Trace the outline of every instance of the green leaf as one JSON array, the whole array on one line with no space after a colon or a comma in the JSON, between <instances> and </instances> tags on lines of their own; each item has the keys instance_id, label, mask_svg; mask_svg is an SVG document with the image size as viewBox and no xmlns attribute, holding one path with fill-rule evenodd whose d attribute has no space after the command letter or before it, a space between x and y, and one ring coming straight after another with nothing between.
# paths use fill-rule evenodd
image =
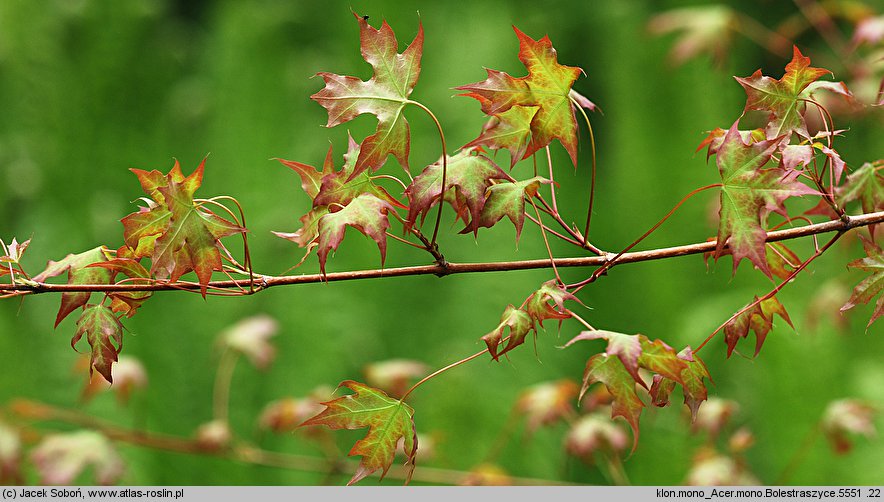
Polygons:
<instances>
[{"instance_id":1,"label":"green leaf","mask_svg":"<svg viewBox=\"0 0 884 502\"><path fill-rule=\"evenodd\" d=\"M800 174L796 171L788 172L779 168L762 169L776 149L780 138L747 144L742 141L735 122L726 135L716 155L716 161L722 178L720 219L717 244L714 256L717 259L724 254L725 245L729 246L733 259L734 273L741 259L747 258L760 270L770 277L772 273L766 260L765 249L767 216L773 211L788 216L783 204L788 197L818 193L795 179Z\"/></svg>"},{"instance_id":2,"label":"green leaf","mask_svg":"<svg viewBox=\"0 0 884 502\"><path fill-rule=\"evenodd\" d=\"M382 470L381 480L393 462L398 442L403 439L403 449L406 456L406 485L409 481L414 468L418 444L413 419L414 411L408 404L390 397L382 391L348 379L338 386L351 389L355 393L322 403L327 409L300 425L325 425L332 429L356 429L369 428L367 435L355 443L354 447L349 451L349 456L362 455L362 460L357 470L347 485L351 485L380 469Z\"/></svg>"},{"instance_id":3,"label":"green leaf","mask_svg":"<svg viewBox=\"0 0 884 502\"><path fill-rule=\"evenodd\" d=\"M109 383L113 383L111 368L113 363L117 362L119 353L122 349L122 332L123 328L118 318L110 309L102 305L93 305L86 308L77 321L77 330L71 341L71 345L76 351L76 345L84 335L91 348L90 365L90 376L93 370L98 371Z\"/></svg>"},{"instance_id":4,"label":"green leaf","mask_svg":"<svg viewBox=\"0 0 884 502\"><path fill-rule=\"evenodd\" d=\"M523 343L530 332L535 329L533 322L528 313L521 309L517 309L512 305L508 305L501 317L499 325L493 330L480 338L486 343L489 353L496 362L500 356L505 354ZM509 328L509 338L503 350L499 350L506 328Z\"/></svg>"},{"instance_id":5,"label":"green leaf","mask_svg":"<svg viewBox=\"0 0 884 502\"><path fill-rule=\"evenodd\" d=\"M322 273L325 274L325 265L329 252L338 248L344 237L347 225L352 227L375 241L378 245L381 257L381 265L385 262L386 248L386 231L389 227L388 212L395 209L390 203L371 194L365 193L355 198L341 210L329 213L321 217L318 224L319 234L317 252Z\"/></svg>"},{"instance_id":6,"label":"green leaf","mask_svg":"<svg viewBox=\"0 0 884 502\"><path fill-rule=\"evenodd\" d=\"M486 202L486 192L494 180L507 180L511 178L486 156L465 148L455 155L447 157L446 196L454 190L454 197L445 197L459 214L461 202L468 210L472 221L477 221ZM418 219L423 220L431 208L439 203L442 174L442 164L441 160L426 167L412 182L405 191L409 204L407 223L409 227L414 225Z\"/></svg>"},{"instance_id":7,"label":"green leaf","mask_svg":"<svg viewBox=\"0 0 884 502\"><path fill-rule=\"evenodd\" d=\"M479 228L493 226L505 216L514 224L516 231L516 239L518 243L525 217L525 197L531 198L537 194L540 184L552 182L544 178L537 176L524 181L504 182L493 185L487 189L485 203L479 218L472 221L461 233L473 232L477 234Z\"/></svg>"},{"instance_id":8,"label":"green leaf","mask_svg":"<svg viewBox=\"0 0 884 502\"><path fill-rule=\"evenodd\" d=\"M644 335L628 335L616 332L603 330L583 331L565 345L565 348L581 340L605 339L608 343L605 354L619 358L624 367L637 383L647 389L647 385L638 373L639 368L643 368L683 384L681 374L687 367L686 363L678 357L673 349L660 340L651 341Z\"/></svg>"},{"instance_id":9,"label":"green leaf","mask_svg":"<svg viewBox=\"0 0 884 502\"><path fill-rule=\"evenodd\" d=\"M864 247L867 257L852 262L847 266L871 273L871 274L856 286L850 298L841 308L842 312L850 309L861 303L868 304L874 297L879 295L876 305L867 327L884 314L884 294L881 294L884 289L884 253L875 242L862 238Z\"/></svg>"},{"instance_id":10,"label":"green leaf","mask_svg":"<svg viewBox=\"0 0 884 502\"><path fill-rule=\"evenodd\" d=\"M109 270L114 274L121 273L129 278L123 284L138 285L145 285L150 284L150 272L137 260L120 256L129 248L123 246L118 252L117 257L112 260L90 264L88 267L99 267ZM132 317L144 302L153 295L151 291L118 291L107 294L112 300L111 307L112 311L124 314L128 317Z\"/></svg>"},{"instance_id":11,"label":"green leaf","mask_svg":"<svg viewBox=\"0 0 884 502\"><path fill-rule=\"evenodd\" d=\"M368 113L377 116L378 124L376 132L363 141L359 155L355 162L353 177L368 169L377 170L391 153L407 169L410 144L409 126L402 112L419 77L423 40L423 30L421 24L414 40L402 54L398 54L398 43L390 26L384 21L380 29L373 29L365 19L353 12L360 26L361 53L363 57L372 67L375 73L369 81L363 81L358 78L323 72L317 74L325 81L325 87L310 97L328 110L328 128L351 120L361 114Z\"/></svg>"},{"instance_id":12,"label":"green leaf","mask_svg":"<svg viewBox=\"0 0 884 502\"><path fill-rule=\"evenodd\" d=\"M100 246L82 253L68 255L60 261L49 261L45 270L32 279L37 282L44 282L48 278L54 277L67 272L68 276L67 284L72 285L94 284L99 285L111 284L113 273L106 269L89 267L89 265L107 261L108 248ZM55 323L55 327L74 310L87 304L91 296L91 292L63 292L61 302Z\"/></svg>"},{"instance_id":13,"label":"green leaf","mask_svg":"<svg viewBox=\"0 0 884 502\"><path fill-rule=\"evenodd\" d=\"M595 383L602 383L613 397L612 410L612 418L623 417L629 424L633 432L633 453L637 447L639 436L639 419L644 405L635 390L636 381L623 364L620 358L602 354L596 354L589 359L585 370L579 399L581 399L589 387Z\"/></svg>"},{"instance_id":14,"label":"green leaf","mask_svg":"<svg viewBox=\"0 0 884 502\"><path fill-rule=\"evenodd\" d=\"M568 152L575 166L577 162L577 127L574 102L591 110L596 106L581 95L572 95L572 85L583 71L579 68L558 64L556 51L547 35L539 40L535 40L514 27L520 46L519 58L528 70L528 75L520 78L515 78L503 72L487 69L488 78L484 81L462 86L456 89L468 91L465 95L479 100L485 113L508 123L503 129L517 130L529 112L525 110L502 117L502 115L517 106L538 108L531 118L530 139L522 157L513 157L514 162L528 156L550 144L555 139L559 140ZM499 145L492 141L480 143L491 148L505 147L516 153L523 149L518 144L525 139L516 135L516 141Z\"/></svg>"},{"instance_id":15,"label":"green leaf","mask_svg":"<svg viewBox=\"0 0 884 502\"><path fill-rule=\"evenodd\" d=\"M522 106L516 105L503 112L493 116L485 126L481 135L466 145L465 148L483 146L495 150L506 149L510 152L511 168L520 160L524 158L529 146L532 136L531 128L533 119L539 110L538 106Z\"/></svg>"},{"instance_id":16,"label":"green leaf","mask_svg":"<svg viewBox=\"0 0 884 502\"><path fill-rule=\"evenodd\" d=\"M792 323L784 307L774 295L772 297L762 301L733 319L724 326L725 340L728 348L726 356L730 357L740 338L747 338L750 330L755 332L756 338L755 357L759 353L768 333L773 329L773 314L778 315L792 327ZM757 295L754 300L758 300Z\"/></svg>"},{"instance_id":17,"label":"green leaf","mask_svg":"<svg viewBox=\"0 0 884 502\"><path fill-rule=\"evenodd\" d=\"M748 78L735 77L747 92L747 100L744 111L755 110L770 111L769 123L766 129L768 139L777 138L784 135L790 135L793 131L806 138L810 136L806 128L804 113L806 106L805 101L813 90L805 91L811 83L830 72L824 69L811 67L809 58L805 57L796 46L793 50L793 58L786 68L786 73L779 81L763 75L760 69Z\"/></svg>"}]
</instances>

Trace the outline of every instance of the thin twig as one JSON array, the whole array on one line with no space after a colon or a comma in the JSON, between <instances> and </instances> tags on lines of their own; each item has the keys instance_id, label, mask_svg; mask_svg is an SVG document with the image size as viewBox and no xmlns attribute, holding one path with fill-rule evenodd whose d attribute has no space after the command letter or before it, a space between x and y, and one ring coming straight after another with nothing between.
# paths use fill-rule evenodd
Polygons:
<instances>
[{"instance_id":1,"label":"thin twig","mask_svg":"<svg viewBox=\"0 0 884 502\"><path fill-rule=\"evenodd\" d=\"M256 292L271 287L289 285L423 275L436 275L441 276L468 273L478 273L551 268L550 259L535 259L518 261L470 263L448 263L444 266L438 264L365 270L284 276L258 276ZM0 294L16 293L27 294L36 294L66 292L87 292L199 290L200 284L192 282L157 282L153 284L136 285L124 284L103 285L99 284L59 284L39 283L8 285L0 285ZM884 222L884 210L810 225L769 232L766 237L766 242L776 242L836 231L843 232L851 229ZM687 245L624 253L616 260L617 264L642 262L705 253L716 249L716 241L707 241ZM553 261L558 268L603 266L612 260L604 256L557 258ZM210 282L209 287L216 289L230 289L249 284L248 280Z\"/></svg>"}]
</instances>

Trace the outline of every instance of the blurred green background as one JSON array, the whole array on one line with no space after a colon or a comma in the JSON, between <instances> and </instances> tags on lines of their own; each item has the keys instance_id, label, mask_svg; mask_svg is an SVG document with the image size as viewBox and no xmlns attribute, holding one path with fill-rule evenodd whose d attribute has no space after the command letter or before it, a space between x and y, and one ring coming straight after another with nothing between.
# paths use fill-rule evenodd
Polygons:
<instances>
[{"instance_id":1,"label":"blurred green background","mask_svg":"<svg viewBox=\"0 0 884 502\"><path fill-rule=\"evenodd\" d=\"M293 231L310 204L295 174L269 158L280 157L319 165L331 140L338 160L345 149L347 129L359 140L375 128L375 119L366 116L334 129L325 129L326 112L308 97L323 86L311 76L320 70L368 78L370 70L358 52L358 30L348 7L392 24L403 50L422 21L426 36L421 78L413 95L437 113L453 147L474 139L484 120L476 101L454 96L453 87L485 79L483 65L522 76L512 24L536 38L549 33L562 62L587 71L574 87L605 110L592 116L600 156L592 241L613 251L631 242L693 188L718 181L717 170L693 150L711 127L727 127L739 116L746 96L731 75L749 75L758 67L779 78L786 60L738 37L728 58L716 69L705 55L677 68L666 60L674 38L649 36L645 26L652 14L685 2L626 1L314 2L292 1L53 1L5 0L0 9L0 236L33 239L23 265L34 274L49 260L104 244L115 249L122 241L120 218L133 210L141 189L128 168L168 170L176 157L188 173L209 153L201 196L233 194L247 210L255 268L261 273L280 274L300 259L301 251L269 231ZM232 390L231 422L237 434L252 438L260 409L275 398L306 395L318 385L361 378L366 363L393 358L417 359L437 368L483 348L479 337L494 327L507 303L518 304L552 274L544 271L405 278L273 288L252 297L202 299L198 294L158 293L127 325L124 354L139 357L149 371L150 385L125 408L105 394L82 406L78 400L85 374L72 370L77 354L69 346L75 315L52 331L58 296L44 295L0 302L0 404L20 396L78 408L117 423L186 436L211 418L212 387L218 356L212 345L220 330L244 317L263 312L279 320L278 359L267 372L239 365ZM727 361L721 336L702 352L716 382L710 393L741 405L733 424L749 426L758 442L747 454L750 470L765 484L776 480L830 401L848 396L884 404L883 323L864 330L871 309L856 308L841 331L826 314L813 330L806 319L823 285L851 286L862 277L843 266L862 253L854 240L846 239L779 295L795 323L795 332L779 320L758 359L735 356ZM619 267L582 293L584 317L597 327L661 338L673 346L696 345L731 313L771 288L771 282L744 263L734 278L729 257L709 268L698 256ZM483 460L523 388L542 381L581 377L586 358L603 346L586 343L563 351L556 348L580 330L576 323L566 323L559 336L551 322L533 350L530 342L501 364L479 359L425 385L412 398L418 430L438 437L436 458L424 464L467 471ZM316 484L324 476L121 446L128 466L124 484ZM624 466L635 484L677 484L684 481L702 436L692 435L681 405L644 411L640 447ZM604 484L599 471L564 455L564 424L525 437L519 428L496 462L511 475ZM448 259L459 263L545 257L538 229L527 222L518 247L510 223L462 236L447 210L439 242ZM884 449L878 440L860 440L851 454L835 457L823 439L814 443L789 482L801 484L881 484ZM642 246L647 248L701 241L715 234L712 192L694 199ZM851 168L884 155L880 112L875 116L837 117L837 126L852 129L836 143ZM588 184L589 148L582 128L581 162L575 173L562 148L554 147L563 214L582 225ZM329 272L378 266L377 246L352 230L327 268ZM433 122L409 109L413 140L410 160L415 169L439 158ZM839 68L836 56L810 31L799 41L817 66ZM268 449L319 455L314 445L294 435L259 438ZM796 11L791 2L739 1L739 9L779 19ZM426 254L390 241L387 266L428 263ZM562 277L577 281L590 271L567 269ZM577 256L576 250L555 243L557 256ZM801 257L810 254L810 241L794 244ZM311 257L299 272L316 272L316 258ZM525 161L514 174L526 178L532 167ZM337 434L342 449L358 435ZM392 160L386 172L400 174ZM748 355L751 340L739 346Z\"/></svg>"}]
</instances>

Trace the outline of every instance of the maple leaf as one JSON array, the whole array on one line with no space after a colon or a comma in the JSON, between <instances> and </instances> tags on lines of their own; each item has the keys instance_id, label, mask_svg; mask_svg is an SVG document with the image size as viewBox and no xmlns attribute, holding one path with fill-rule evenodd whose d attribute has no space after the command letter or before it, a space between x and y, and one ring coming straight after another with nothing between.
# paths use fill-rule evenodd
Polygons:
<instances>
[{"instance_id":1,"label":"maple leaf","mask_svg":"<svg viewBox=\"0 0 884 502\"><path fill-rule=\"evenodd\" d=\"M647 385L638 373L639 368L643 368L683 384L681 373L687 368L686 363L678 357L673 349L660 340L651 341L644 335L628 335L616 332L603 330L583 331L565 344L565 348L581 340L605 339L608 343L605 355L618 357L628 373L633 377L634 381L643 387L648 389Z\"/></svg>"},{"instance_id":2,"label":"maple leaf","mask_svg":"<svg viewBox=\"0 0 884 502\"><path fill-rule=\"evenodd\" d=\"M582 304L578 298L564 289L556 280L551 280L542 284L542 286L530 296L525 305L525 310L533 321L537 322L542 326L543 321L549 319L554 319L561 320L570 318L571 314L564 306L565 300L572 300Z\"/></svg>"},{"instance_id":3,"label":"maple leaf","mask_svg":"<svg viewBox=\"0 0 884 502\"><path fill-rule=\"evenodd\" d=\"M76 351L76 345L84 335L91 348L90 363L90 376L93 369L99 372L109 383L113 383L113 379L111 367L118 359L118 355L122 348L123 327L113 311L102 305L93 305L87 307L81 315L77 322L77 330L71 341L71 345Z\"/></svg>"},{"instance_id":4,"label":"maple leaf","mask_svg":"<svg viewBox=\"0 0 884 502\"><path fill-rule=\"evenodd\" d=\"M595 354L588 360L584 374L583 383L580 394L581 399L591 385L598 382L603 384L613 397L611 418L623 417L633 430L633 453L637 447L639 436L639 419L644 405L635 390L636 381L624 365L620 358L603 354Z\"/></svg>"},{"instance_id":5,"label":"maple leaf","mask_svg":"<svg viewBox=\"0 0 884 502\"><path fill-rule=\"evenodd\" d=\"M727 323L724 327L725 339L728 348L726 356L730 357L737 343L740 338L747 338L750 330L755 332L756 338L755 357L759 353L768 333L773 329L773 314L778 315L794 328L788 314L783 305L774 296L758 303ZM758 296L753 299L757 302Z\"/></svg>"},{"instance_id":6,"label":"maple leaf","mask_svg":"<svg viewBox=\"0 0 884 502\"><path fill-rule=\"evenodd\" d=\"M864 213L870 213L884 210L884 170L884 161L879 161L872 163L864 163L859 169L848 175L842 186L838 187L836 192L839 204L844 205L849 202L859 200ZM876 226L872 224L869 228L873 238Z\"/></svg>"},{"instance_id":7,"label":"maple leaf","mask_svg":"<svg viewBox=\"0 0 884 502\"><path fill-rule=\"evenodd\" d=\"M511 168L520 160L524 158L532 138L531 129L532 121L539 110L539 106L525 106L515 105L505 111L493 116L479 137L467 144L464 148L484 146L494 150L507 149L510 153Z\"/></svg>"},{"instance_id":8,"label":"maple leaf","mask_svg":"<svg viewBox=\"0 0 884 502\"><path fill-rule=\"evenodd\" d=\"M694 152L698 152L705 147L707 148L707 161L712 155L717 153L723 143L728 130L717 127L708 133L706 137L698 146ZM755 129L751 130L737 130L744 143L751 144L767 139L764 129Z\"/></svg>"},{"instance_id":9,"label":"maple leaf","mask_svg":"<svg viewBox=\"0 0 884 502\"><path fill-rule=\"evenodd\" d=\"M28 239L21 243L20 244L14 236L8 246L0 239L0 252L5 253L0 256L0 276L10 273L9 265L18 264L30 243L31 239ZM6 263L6 266L1 265Z\"/></svg>"},{"instance_id":10,"label":"maple leaf","mask_svg":"<svg viewBox=\"0 0 884 502\"><path fill-rule=\"evenodd\" d=\"M784 242L780 241L765 243L765 257L768 268L773 276L786 280L802 261ZM725 256L732 254L731 248L726 248L721 252L720 256ZM715 255L715 250L704 253L704 260L708 260L709 257ZM714 237L708 240L714 240Z\"/></svg>"},{"instance_id":11,"label":"maple leaf","mask_svg":"<svg viewBox=\"0 0 884 502\"><path fill-rule=\"evenodd\" d=\"M499 183L491 186L486 190L485 201L479 218L474 218L471 223L460 233L477 232L480 227L492 227L506 215L514 225L516 230L516 239L518 243L525 217L525 197L534 197L542 183L551 183L551 181L541 177L537 176L527 180Z\"/></svg>"},{"instance_id":12,"label":"maple leaf","mask_svg":"<svg viewBox=\"0 0 884 502\"><path fill-rule=\"evenodd\" d=\"M201 186L205 163L204 159L190 176L184 177L177 159L171 171L165 177L156 170L149 172L133 169L145 192L149 194L155 203L123 218L125 242L132 251L135 258L147 256L151 258L151 273L154 277L175 282L185 273L192 271L196 273L204 297L213 271L222 271L222 262L219 247L219 238L247 231L243 228L216 215L201 204L194 203L194 193Z\"/></svg>"},{"instance_id":13,"label":"maple leaf","mask_svg":"<svg viewBox=\"0 0 884 502\"><path fill-rule=\"evenodd\" d=\"M884 294L880 294L884 289L884 251L874 242L861 236L867 257L851 262L848 267L859 269L871 274L856 286L849 300L839 309L843 312L852 308L860 303L868 304L876 295L880 295L867 327L884 314Z\"/></svg>"},{"instance_id":14,"label":"maple leaf","mask_svg":"<svg viewBox=\"0 0 884 502\"><path fill-rule=\"evenodd\" d=\"M505 125L497 133L520 130L520 123L525 121L529 111L525 109L501 116L515 107L537 107L536 113L530 118L530 138L520 158L514 155L523 150L521 143L525 138L519 132L502 142L488 138L487 130L475 141L490 148L508 148L513 156L512 163L529 156L557 139L567 150L575 166L577 165L577 124L575 114L575 104L594 110L594 104L582 96L571 95L573 84L582 72L580 68L561 65L557 60L557 54L548 36L536 41L513 26L520 45L519 58L528 70L528 75L520 78L515 78L502 71L487 69L487 80L455 88L468 92L462 95L478 99L485 114L496 116Z\"/></svg>"},{"instance_id":15,"label":"maple leaf","mask_svg":"<svg viewBox=\"0 0 884 502\"><path fill-rule=\"evenodd\" d=\"M818 193L795 179L799 172L789 173L779 168L761 169L771 158L781 138L745 144L738 133L736 121L727 133L716 155L716 162L722 178L720 219L717 243L714 256L717 260L722 254L726 244L730 247L733 258L734 273L741 259L747 258L760 270L770 277L771 273L765 257L766 223L767 215L774 211L787 216L783 203L787 197Z\"/></svg>"},{"instance_id":16,"label":"maple leaf","mask_svg":"<svg viewBox=\"0 0 884 502\"><path fill-rule=\"evenodd\" d=\"M355 443L349 454L350 456L361 455L362 459L354 475L347 485L352 485L381 468L383 479L393 461L399 440L403 439L403 449L406 456L406 485L410 480L414 469L418 443L413 420L414 410L407 404L399 400L391 398L382 391L354 381L348 380L341 383L337 388L346 387L355 393L322 403L327 408L301 425L325 425L332 429L356 429L369 428L367 435Z\"/></svg>"},{"instance_id":17,"label":"maple leaf","mask_svg":"<svg viewBox=\"0 0 884 502\"><path fill-rule=\"evenodd\" d=\"M362 142L362 147L354 166L352 178L368 169L376 170L384 163L390 154L394 155L402 166L408 169L408 157L410 145L409 126L402 112L409 101L409 97L419 77L423 42L423 29L421 24L413 41L402 54L398 54L398 43L390 26L384 21L380 29L372 28L365 19L354 12L360 28L361 53L363 57L373 68L374 74L370 80L364 82L358 78L323 72L317 74L324 79L325 87L310 97L328 110L327 127L332 127L350 120L364 113L374 114L378 120L377 131Z\"/></svg>"},{"instance_id":18,"label":"maple leaf","mask_svg":"<svg viewBox=\"0 0 884 502\"><path fill-rule=\"evenodd\" d=\"M107 261L108 248L100 246L82 253L68 255L60 261L49 261L45 270L32 279L37 282L45 282L46 279L66 273L68 274L68 284L75 285L92 284L103 285L112 283L113 273L107 269L88 267L92 264ZM91 292L63 292L61 302L55 323L55 327L74 310L87 304L91 296Z\"/></svg>"},{"instance_id":19,"label":"maple leaf","mask_svg":"<svg viewBox=\"0 0 884 502\"><path fill-rule=\"evenodd\" d=\"M325 274L325 265L329 251L337 249L344 237L347 226L353 227L376 242L380 251L382 266L385 260L386 250L386 231L389 227L388 211L394 210L393 206L388 202L368 193L364 193L355 198L340 211L329 213L321 217L318 223L319 232L317 253L322 273Z\"/></svg>"},{"instance_id":20,"label":"maple leaf","mask_svg":"<svg viewBox=\"0 0 884 502\"><path fill-rule=\"evenodd\" d=\"M676 355L686 362L686 367L681 373L684 398L684 404L691 410L692 422L696 420L697 414L700 406L707 398L708 392L703 380L707 379L711 381L711 377L703 361L692 351L690 347L686 347ZM653 405L660 407L664 407L670 404L669 398L676 385L676 381L658 374L653 377L653 382L649 392Z\"/></svg>"},{"instance_id":21,"label":"maple leaf","mask_svg":"<svg viewBox=\"0 0 884 502\"><path fill-rule=\"evenodd\" d=\"M769 123L766 129L768 138L777 138L784 135L790 135L793 131L804 137L809 137L804 118L805 102L809 95L805 90L821 76L832 73L827 70L810 66L810 59L802 55L796 45L793 49L793 59L787 64L784 76L779 81L763 75L760 69L747 78L734 77L745 88L747 95L745 110L761 110L770 112Z\"/></svg>"},{"instance_id":22,"label":"maple leaf","mask_svg":"<svg viewBox=\"0 0 884 502\"><path fill-rule=\"evenodd\" d=\"M533 322L529 314L523 310L515 308L513 305L508 305L502 315L499 325L493 330L480 338L486 343L489 353L496 362L500 356L512 350L523 343L530 332L535 329ZM509 327L509 338L506 345L503 350L499 350L505 329Z\"/></svg>"},{"instance_id":23,"label":"maple leaf","mask_svg":"<svg viewBox=\"0 0 884 502\"><path fill-rule=\"evenodd\" d=\"M453 190L455 197L446 197L446 201L450 203L458 212L461 201L468 210L472 221L478 221L486 201L486 192L492 185L492 180L507 180L512 179L485 155L477 154L475 150L465 148L455 155L447 157L446 188L446 196ZM407 218L407 227L413 226L419 218L423 220L431 208L439 203L440 190L443 168L441 160L426 167L405 190L405 194L409 201L409 210Z\"/></svg>"},{"instance_id":24,"label":"maple leaf","mask_svg":"<svg viewBox=\"0 0 884 502\"><path fill-rule=\"evenodd\" d=\"M124 284L145 285L150 283L150 272L137 260L120 256L129 248L124 246L117 252L117 257L111 260L93 263L87 266L91 268L98 267L110 270L114 275L121 273L130 278ZM111 311L123 313L128 317L132 317L144 302L153 295L151 291L129 291L124 292L112 292L107 295L111 298Z\"/></svg>"},{"instance_id":25,"label":"maple leaf","mask_svg":"<svg viewBox=\"0 0 884 502\"><path fill-rule=\"evenodd\" d=\"M108 438L97 432L85 430L52 434L45 437L31 452L31 459L38 473L41 485L72 485L77 478L87 467L91 466L98 485L109 485L119 481L125 470L123 461Z\"/></svg>"}]
</instances>

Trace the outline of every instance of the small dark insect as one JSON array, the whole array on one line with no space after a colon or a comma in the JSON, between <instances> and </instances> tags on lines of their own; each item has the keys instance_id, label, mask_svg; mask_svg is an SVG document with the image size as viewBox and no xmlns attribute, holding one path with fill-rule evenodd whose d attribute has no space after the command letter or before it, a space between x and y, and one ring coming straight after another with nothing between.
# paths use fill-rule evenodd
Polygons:
<instances>
[{"instance_id":1,"label":"small dark insect","mask_svg":"<svg viewBox=\"0 0 884 502\"><path fill-rule=\"evenodd\" d=\"M367 15L363 15L362 18L364 20L368 20L369 18L369 16Z\"/></svg>"}]
</instances>

